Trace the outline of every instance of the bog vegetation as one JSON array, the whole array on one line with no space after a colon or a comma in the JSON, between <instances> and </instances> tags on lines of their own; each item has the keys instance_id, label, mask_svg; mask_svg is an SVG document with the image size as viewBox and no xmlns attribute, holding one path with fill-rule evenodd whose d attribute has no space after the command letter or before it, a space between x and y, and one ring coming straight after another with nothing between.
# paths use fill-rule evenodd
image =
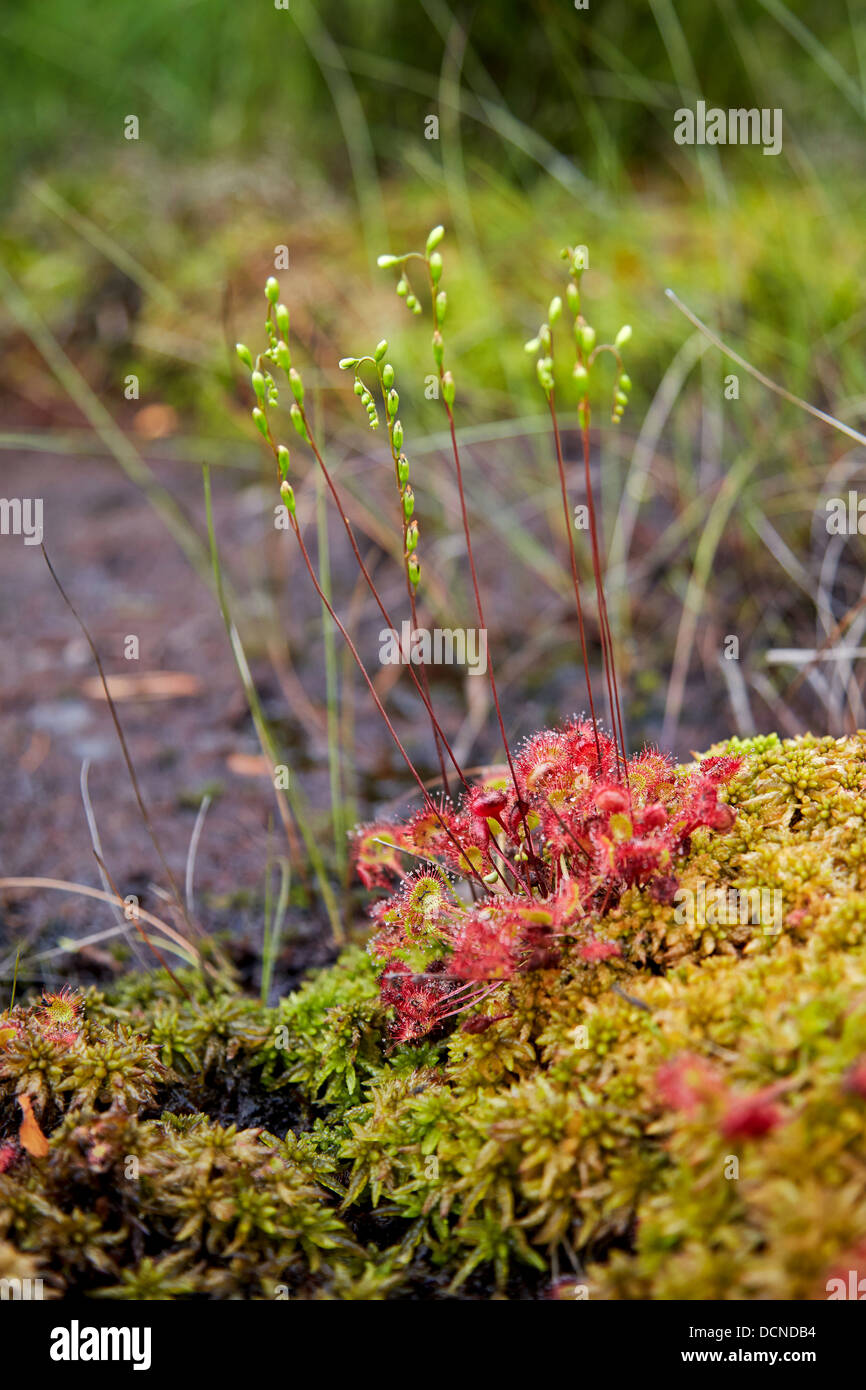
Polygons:
<instances>
[{"instance_id":1,"label":"bog vegetation","mask_svg":"<svg viewBox=\"0 0 866 1390\"><path fill-rule=\"evenodd\" d=\"M358 875L374 896L369 940L345 947L336 963L272 1006L243 994L217 950L187 943L197 966L128 975L107 991L66 989L12 1005L1 1015L0 1277L43 1278L48 1292L116 1297L385 1298L389 1297L822 1298L835 1270L862 1266L866 1187L866 912L864 736L730 739L682 767L652 749L629 754L604 589L601 527L590 468L590 419L605 392L618 422L631 386L621 358L630 330L600 343L582 302L583 248L566 248L567 285L529 346L547 405L585 683L586 713L511 747L497 695L495 652L486 673L502 739L502 767L480 779L463 769L437 717L423 663L401 671L427 721L441 772L434 788L419 775L354 641L325 591L298 521L286 425L313 454L369 592L389 627L396 626L359 548L310 416L277 282L267 282L267 347L237 352L251 374L255 423L273 457L280 504L315 590L342 635L406 768L416 807L405 818L360 826L352 842ZM374 430L384 418L408 609L415 627L424 556L395 368L386 342L343 362ZM459 389L447 361L440 227L421 253L384 257L411 312L430 294L433 352L460 501L465 551L479 628L484 629L455 412ZM781 895L781 920L681 919L674 897L709 885ZM559 423L563 400L579 414L594 603L583 594ZM592 624L601 654L606 720L594 690L586 638ZM242 676L245 664L223 591L208 495L208 521L218 589ZM285 376L292 400L286 420L275 373Z\"/></svg>"}]
</instances>

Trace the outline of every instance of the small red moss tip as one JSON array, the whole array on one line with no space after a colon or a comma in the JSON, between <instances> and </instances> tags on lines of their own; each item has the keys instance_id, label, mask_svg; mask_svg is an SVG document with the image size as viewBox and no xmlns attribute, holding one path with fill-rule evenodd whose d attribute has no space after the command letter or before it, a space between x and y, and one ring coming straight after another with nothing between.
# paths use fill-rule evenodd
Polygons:
<instances>
[{"instance_id":1,"label":"small red moss tip","mask_svg":"<svg viewBox=\"0 0 866 1390\"><path fill-rule=\"evenodd\" d=\"M655 1083L659 1098L666 1107L692 1114L705 1102L720 1094L723 1088L722 1080L716 1069L701 1057L690 1053L682 1053L661 1067L656 1074Z\"/></svg>"},{"instance_id":2,"label":"small red moss tip","mask_svg":"<svg viewBox=\"0 0 866 1390\"><path fill-rule=\"evenodd\" d=\"M0 1145L0 1174L5 1173L14 1163L21 1152L19 1146L14 1142L6 1142Z\"/></svg>"},{"instance_id":3,"label":"small red moss tip","mask_svg":"<svg viewBox=\"0 0 866 1390\"><path fill-rule=\"evenodd\" d=\"M843 1089L846 1093L866 1099L866 1054L857 1060L845 1073L842 1083Z\"/></svg>"},{"instance_id":4,"label":"small red moss tip","mask_svg":"<svg viewBox=\"0 0 866 1390\"><path fill-rule=\"evenodd\" d=\"M593 963L615 957L622 957L622 948L618 943L599 939L594 939L583 944L579 949L579 954L582 960Z\"/></svg>"}]
</instances>

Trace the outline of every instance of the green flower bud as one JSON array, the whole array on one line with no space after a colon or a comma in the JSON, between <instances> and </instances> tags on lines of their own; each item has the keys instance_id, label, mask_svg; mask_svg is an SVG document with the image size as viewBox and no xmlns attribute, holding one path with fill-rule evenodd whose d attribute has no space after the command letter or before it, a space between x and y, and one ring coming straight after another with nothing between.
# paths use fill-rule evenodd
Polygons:
<instances>
[{"instance_id":1,"label":"green flower bud","mask_svg":"<svg viewBox=\"0 0 866 1390\"><path fill-rule=\"evenodd\" d=\"M338 365L340 370L346 370L355 368L358 364L358 359L351 357L345 357L340 359Z\"/></svg>"},{"instance_id":2,"label":"green flower bud","mask_svg":"<svg viewBox=\"0 0 866 1390\"><path fill-rule=\"evenodd\" d=\"M408 309L414 312L418 304L417 298L414 294L408 293L406 299L406 304Z\"/></svg>"},{"instance_id":3,"label":"green flower bud","mask_svg":"<svg viewBox=\"0 0 866 1390\"><path fill-rule=\"evenodd\" d=\"M359 397L363 396L365 389L363 382L360 379L356 378L353 386L354 394Z\"/></svg>"},{"instance_id":4,"label":"green flower bud","mask_svg":"<svg viewBox=\"0 0 866 1390\"><path fill-rule=\"evenodd\" d=\"M539 350L541 346L541 341L539 336L536 337L528 341L524 344L524 351L531 355L535 355Z\"/></svg>"},{"instance_id":5,"label":"green flower bud","mask_svg":"<svg viewBox=\"0 0 866 1390\"><path fill-rule=\"evenodd\" d=\"M409 283L405 277L401 277L397 284L396 291L399 297L406 297L409 292Z\"/></svg>"},{"instance_id":6,"label":"green flower bud","mask_svg":"<svg viewBox=\"0 0 866 1390\"><path fill-rule=\"evenodd\" d=\"M619 385L622 390L626 392L630 391L632 387L632 383L630 377L625 373L621 373L619 380Z\"/></svg>"},{"instance_id":7,"label":"green flower bud","mask_svg":"<svg viewBox=\"0 0 866 1390\"><path fill-rule=\"evenodd\" d=\"M587 354L591 353L595 345L596 339L596 330L587 324L580 326L579 339L580 343L585 353Z\"/></svg>"},{"instance_id":8,"label":"green flower bud","mask_svg":"<svg viewBox=\"0 0 866 1390\"><path fill-rule=\"evenodd\" d=\"M393 419L396 415L399 405L399 395L394 389L388 392L387 401L387 408L389 417Z\"/></svg>"},{"instance_id":9,"label":"green flower bud","mask_svg":"<svg viewBox=\"0 0 866 1390\"><path fill-rule=\"evenodd\" d=\"M404 488L409 478L409 463L404 454L400 454L397 464L397 469L398 481L401 488Z\"/></svg>"},{"instance_id":10,"label":"green flower bud","mask_svg":"<svg viewBox=\"0 0 866 1390\"><path fill-rule=\"evenodd\" d=\"M299 405L303 403L304 397L304 389L302 379L296 369L291 368L289 374L289 382L296 401Z\"/></svg>"},{"instance_id":11,"label":"green flower bud","mask_svg":"<svg viewBox=\"0 0 866 1390\"><path fill-rule=\"evenodd\" d=\"M388 341L383 339L378 344L374 352L374 358L377 363L383 359L388 349Z\"/></svg>"},{"instance_id":12,"label":"green flower bud","mask_svg":"<svg viewBox=\"0 0 866 1390\"><path fill-rule=\"evenodd\" d=\"M438 225L433 228L428 236L426 244L426 253L428 258L442 240L445 234L444 226Z\"/></svg>"},{"instance_id":13,"label":"green flower bud","mask_svg":"<svg viewBox=\"0 0 866 1390\"><path fill-rule=\"evenodd\" d=\"M292 487L287 481L283 481L280 488L281 495L290 515L294 516L296 508L294 493Z\"/></svg>"},{"instance_id":14,"label":"green flower bud","mask_svg":"<svg viewBox=\"0 0 866 1390\"><path fill-rule=\"evenodd\" d=\"M268 438L268 426L266 417L264 411L257 407L252 410L252 416L257 427L264 438Z\"/></svg>"},{"instance_id":15,"label":"green flower bud","mask_svg":"<svg viewBox=\"0 0 866 1390\"><path fill-rule=\"evenodd\" d=\"M265 394L265 379L263 375L260 371L256 370L251 375L251 382L256 396L260 404L264 402Z\"/></svg>"},{"instance_id":16,"label":"green flower bud","mask_svg":"<svg viewBox=\"0 0 866 1390\"><path fill-rule=\"evenodd\" d=\"M445 291L440 291L436 297L436 302L437 322L441 324L444 320L447 309L447 296Z\"/></svg>"},{"instance_id":17,"label":"green flower bud","mask_svg":"<svg viewBox=\"0 0 866 1390\"><path fill-rule=\"evenodd\" d=\"M372 396L370 392L367 388L364 388L362 383L361 402L365 407L369 408L372 403Z\"/></svg>"},{"instance_id":18,"label":"green flower bud","mask_svg":"<svg viewBox=\"0 0 866 1390\"><path fill-rule=\"evenodd\" d=\"M453 406L455 399L455 385L453 377L450 371L446 371L442 379L442 391L444 400L449 407Z\"/></svg>"},{"instance_id":19,"label":"green flower bud","mask_svg":"<svg viewBox=\"0 0 866 1390\"><path fill-rule=\"evenodd\" d=\"M615 393L615 403L624 407L628 402L628 397L626 393L620 390Z\"/></svg>"},{"instance_id":20,"label":"green flower bud","mask_svg":"<svg viewBox=\"0 0 866 1390\"><path fill-rule=\"evenodd\" d=\"M275 305L279 298L279 284L275 277L271 276L266 280L265 291L266 297L271 304Z\"/></svg>"},{"instance_id":21,"label":"green flower bud","mask_svg":"<svg viewBox=\"0 0 866 1390\"><path fill-rule=\"evenodd\" d=\"M405 517L408 521L412 517L414 510L414 494L410 485L407 485L403 493L403 508Z\"/></svg>"},{"instance_id":22,"label":"green flower bud","mask_svg":"<svg viewBox=\"0 0 866 1390\"><path fill-rule=\"evenodd\" d=\"M277 344L276 351L276 359L280 367L288 374L291 367L291 357L289 349L285 342L281 341Z\"/></svg>"},{"instance_id":23,"label":"green flower bud","mask_svg":"<svg viewBox=\"0 0 866 1390\"><path fill-rule=\"evenodd\" d=\"M587 267L587 261L584 248L579 247L573 252L572 263L573 270L580 275Z\"/></svg>"},{"instance_id":24,"label":"green flower bud","mask_svg":"<svg viewBox=\"0 0 866 1390\"><path fill-rule=\"evenodd\" d=\"M403 428L400 420L395 420L392 431L392 437L394 448L398 451L402 449L403 443Z\"/></svg>"},{"instance_id":25,"label":"green flower bud","mask_svg":"<svg viewBox=\"0 0 866 1390\"><path fill-rule=\"evenodd\" d=\"M283 339L287 339L289 334L289 312L288 308L285 304L281 303L276 306L275 314L277 326L280 334Z\"/></svg>"},{"instance_id":26,"label":"green flower bud","mask_svg":"<svg viewBox=\"0 0 866 1390\"><path fill-rule=\"evenodd\" d=\"M616 335L614 343L617 348L624 346L630 339L632 335L632 327L627 324L622 326Z\"/></svg>"},{"instance_id":27,"label":"green flower bud","mask_svg":"<svg viewBox=\"0 0 866 1390\"><path fill-rule=\"evenodd\" d=\"M384 387L389 389L393 386L395 378L395 374L393 366L390 364L386 364L382 371L382 379Z\"/></svg>"},{"instance_id":28,"label":"green flower bud","mask_svg":"<svg viewBox=\"0 0 866 1390\"><path fill-rule=\"evenodd\" d=\"M548 316L549 322L552 324L558 321L562 313L562 300L558 295L552 299L549 307Z\"/></svg>"},{"instance_id":29,"label":"green flower bud","mask_svg":"<svg viewBox=\"0 0 866 1390\"><path fill-rule=\"evenodd\" d=\"M573 373L573 378L578 385L585 388L588 383L589 373L586 367L582 363L577 363L574 368Z\"/></svg>"},{"instance_id":30,"label":"green flower bud","mask_svg":"<svg viewBox=\"0 0 866 1390\"><path fill-rule=\"evenodd\" d=\"M437 330L433 335L432 342L433 354L437 367L441 368L444 356L444 341L440 332Z\"/></svg>"},{"instance_id":31,"label":"green flower bud","mask_svg":"<svg viewBox=\"0 0 866 1390\"><path fill-rule=\"evenodd\" d=\"M290 414L294 425L298 433L305 441L309 442L309 436L300 407L297 403L293 403L290 410Z\"/></svg>"},{"instance_id":32,"label":"green flower bud","mask_svg":"<svg viewBox=\"0 0 866 1390\"><path fill-rule=\"evenodd\" d=\"M577 315L580 308L580 294L577 286L574 282L570 281L566 290L566 297L569 308L573 315Z\"/></svg>"},{"instance_id":33,"label":"green flower bud","mask_svg":"<svg viewBox=\"0 0 866 1390\"><path fill-rule=\"evenodd\" d=\"M242 343L236 343L236 352L238 357L243 364L249 368L253 368L253 361L252 356L248 348Z\"/></svg>"},{"instance_id":34,"label":"green flower bud","mask_svg":"<svg viewBox=\"0 0 866 1390\"><path fill-rule=\"evenodd\" d=\"M442 274L443 268L443 263L441 255L435 251L429 258L429 263L431 278L434 285L438 284Z\"/></svg>"},{"instance_id":35,"label":"green flower bud","mask_svg":"<svg viewBox=\"0 0 866 1390\"><path fill-rule=\"evenodd\" d=\"M413 519L407 528L406 535L406 551L408 557L416 548L418 543L418 521Z\"/></svg>"},{"instance_id":36,"label":"green flower bud","mask_svg":"<svg viewBox=\"0 0 866 1390\"><path fill-rule=\"evenodd\" d=\"M539 382L546 394L550 394L554 390L553 360L549 357L538 359L537 366L537 374Z\"/></svg>"},{"instance_id":37,"label":"green flower bud","mask_svg":"<svg viewBox=\"0 0 866 1390\"><path fill-rule=\"evenodd\" d=\"M377 262L378 267L383 268L389 268L400 264L400 258L395 255L388 253L378 255Z\"/></svg>"},{"instance_id":38,"label":"green flower bud","mask_svg":"<svg viewBox=\"0 0 866 1390\"><path fill-rule=\"evenodd\" d=\"M409 558L407 562L407 570L410 581L414 587L417 587L420 579L420 565L417 556L413 554Z\"/></svg>"},{"instance_id":39,"label":"green flower bud","mask_svg":"<svg viewBox=\"0 0 866 1390\"><path fill-rule=\"evenodd\" d=\"M282 444L278 446L278 464L281 476L284 480L288 476L290 461L290 453L286 446Z\"/></svg>"}]
</instances>

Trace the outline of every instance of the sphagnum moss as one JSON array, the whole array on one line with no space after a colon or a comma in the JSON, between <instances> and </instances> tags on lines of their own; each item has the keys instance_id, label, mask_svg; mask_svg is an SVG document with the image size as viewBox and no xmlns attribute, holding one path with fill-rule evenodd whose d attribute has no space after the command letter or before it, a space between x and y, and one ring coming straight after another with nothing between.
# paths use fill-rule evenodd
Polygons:
<instances>
[{"instance_id":1,"label":"sphagnum moss","mask_svg":"<svg viewBox=\"0 0 866 1390\"><path fill-rule=\"evenodd\" d=\"M866 1267L866 869L863 861L866 734L849 738L736 740L710 751L742 756L742 767L726 794L738 817L727 835L696 835L678 874L680 887L760 884L781 894L782 916L770 925L677 922L677 906L628 892L605 922L622 955L513 976L502 999L484 1005L498 1020L477 1034L449 1024L414 1046L392 1041L371 958L357 948L268 1011L227 985L210 998L189 972L186 999L166 976L128 977L109 992L73 996L72 1012L25 1003L0 1016L0 1091L5 1139L0 1154L0 1263L6 1276L43 1278L47 1295L83 1291L114 1298L397 1298L414 1294L528 1297L584 1291L599 1298L822 1298L834 1270ZM261 1122L245 1129L213 1119L215 1100L233 1078L257 1101ZM18 1098L27 1096L49 1145L46 1158L27 1148Z\"/></svg>"}]
</instances>

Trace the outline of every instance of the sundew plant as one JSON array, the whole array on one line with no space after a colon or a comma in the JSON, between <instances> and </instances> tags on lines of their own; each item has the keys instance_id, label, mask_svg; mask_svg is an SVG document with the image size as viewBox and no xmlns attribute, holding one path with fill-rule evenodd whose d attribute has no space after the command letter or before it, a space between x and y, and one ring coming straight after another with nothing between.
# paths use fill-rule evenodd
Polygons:
<instances>
[{"instance_id":1,"label":"sundew plant","mask_svg":"<svg viewBox=\"0 0 866 1390\"><path fill-rule=\"evenodd\" d=\"M251 371L254 422L273 454L282 504L312 583L343 638L419 793L415 811L403 819L371 821L354 833L354 863L363 886L388 893L371 908L375 930L368 947L380 973L380 998L391 1014L394 1042L419 1041L459 1015L463 1031L479 1034L503 1016L503 984L518 974L554 968L573 953L584 963L617 961L628 975L620 944L605 937L604 921L627 889L637 888L659 903L672 903L678 887L677 869L698 829L729 832L736 814L719 796L741 765L737 755L713 756L683 768L650 747L630 755L626 745L613 639L604 595L601 528L589 464L592 407L610 387L603 375L609 360L614 370L610 422L621 420L631 385L621 354L633 331L627 324L605 343L584 314L581 285L589 254L581 244L562 253L569 274L563 296L554 298L536 336L526 344L548 407L585 681L586 712L512 746L502 714L492 654L486 672L502 744L503 766L478 779L463 769L437 717L424 659L404 665L435 741L442 785L431 792L410 758L359 650L325 591L297 521L290 449L278 430L279 378L285 378L292 395L290 414L297 435L313 453L365 584L390 630L398 627L360 552L334 476L307 412L302 373L292 358L289 311L272 276L266 284L268 346L255 356L241 343L237 355ZM394 516L401 529L407 607L413 633L418 628L418 592L423 583L421 524L416 509L396 371L383 340L369 352L341 359L373 431L384 426L394 479ZM478 629L487 630L475 561L456 423L457 386L446 356L447 290L443 287L442 226L428 236L424 252L380 255L379 266L397 273L396 292L415 316L428 298L432 317L432 352L448 427ZM602 724L590 671L585 613L557 404L557 386L566 370L577 409L587 498L582 508L592 568L608 727Z\"/></svg>"}]
</instances>

